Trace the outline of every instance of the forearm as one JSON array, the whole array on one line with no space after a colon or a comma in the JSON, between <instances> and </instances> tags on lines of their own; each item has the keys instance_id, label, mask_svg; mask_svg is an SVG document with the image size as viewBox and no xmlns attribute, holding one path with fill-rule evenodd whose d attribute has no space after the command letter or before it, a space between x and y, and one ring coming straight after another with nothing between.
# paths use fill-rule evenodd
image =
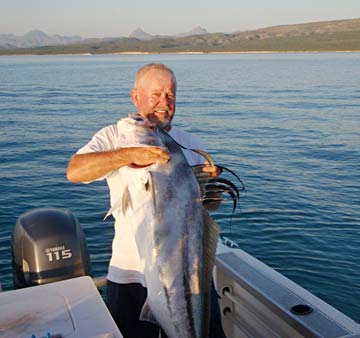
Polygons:
<instances>
[{"instance_id":1,"label":"forearm","mask_svg":"<svg viewBox=\"0 0 360 338\"><path fill-rule=\"evenodd\" d=\"M89 182L104 176L111 172L124 166L133 165L139 167L150 165L154 163L166 163L170 158L169 150L159 147L130 147L128 148L121 148L113 151L105 152L98 152L82 154L76 154L70 159L67 170L67 177L70 181L75 183L82 182Z\"/></svg>"},{"instance_id":2,"label":"forearm","mask_svg":"<svg viewBox=\"0 0 360 338\"><path fill-rule=\"evenodd\" d=\"M68 180L74 183L85 182L89 182L104 176L120 167L128 165L132 163L132 157L131 159L129 148L122 148L114 151L104 152L98 152L82 154L77 154L72 157L69 162L66 173Z\"/></svg>"}]
</instances>

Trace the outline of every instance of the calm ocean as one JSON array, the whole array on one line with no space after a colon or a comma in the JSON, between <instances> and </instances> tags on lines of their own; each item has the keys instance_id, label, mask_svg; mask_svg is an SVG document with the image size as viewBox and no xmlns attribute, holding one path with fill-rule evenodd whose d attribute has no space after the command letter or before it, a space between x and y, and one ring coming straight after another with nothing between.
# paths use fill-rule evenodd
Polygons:
<instances>
[{"instance_id":1,"label":"calm ocean","mask_svg":"<svg viewBox=\"0 0 360 338\"><path fill-rule=\"evenodd\" d=\"M66 182L65 173L68 159L81 146L87 142L94 132L133 111L129 95L136 69L147 62L164 62L175 70L178 80L178 91L176 124L198 135L217 162L237 172L248 190L241 196L241 206L231 219L231 203L226 203L213 215L222 226L223 235L233 240L243 249L298 283L360 323L360 54L356 53L316 54L181 55L52 56L0 56L0 195L0 279L5 290L12 288L10 236L17 218L20 214L33 208L48 206L67 208L77 216L86 234L95 276L105 275L107 269L113 232L112 221L101 221L109 206L107 188L105 182L77 185Z\"/></svg>"}]
</instances>

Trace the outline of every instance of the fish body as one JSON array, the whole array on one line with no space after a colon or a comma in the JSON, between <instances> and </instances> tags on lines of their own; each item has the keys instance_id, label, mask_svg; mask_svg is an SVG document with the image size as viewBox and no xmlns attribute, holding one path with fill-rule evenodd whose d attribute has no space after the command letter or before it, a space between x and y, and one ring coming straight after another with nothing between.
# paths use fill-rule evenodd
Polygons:
<instances>
[{"instance_id":1,"label":"fish body","mask_svg":"<svg viewBox=\"0 0 360 338\"><path fill-rule=\"evenodd\" d=\"M193 171L187 162L179 145L166 133L156 128L148 128L140 123L134 126L135 139L138 144L147 145L148 139L154 145L166 147L170 151L171 158L167 164L155 164L148 167L136 170L137 179L129 183L124 193L122 204L122 212L131 212L132 226L135 227L135 237L140 257L143 264L148 296L142 315L144 319L151 317L155 321L162 327L169 338L208 338L210 307L210 286L212 269L214 262L217 239L219 234L219 227L204 211L202 203L200 189Z\"/></svg>"}]
</instances>

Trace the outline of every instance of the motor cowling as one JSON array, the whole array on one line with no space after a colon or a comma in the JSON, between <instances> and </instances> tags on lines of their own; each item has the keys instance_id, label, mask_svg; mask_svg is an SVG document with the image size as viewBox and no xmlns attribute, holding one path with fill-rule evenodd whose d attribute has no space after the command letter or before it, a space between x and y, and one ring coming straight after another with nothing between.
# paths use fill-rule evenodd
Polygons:
<instances>
[{"instance_id":1,"label":"motor cowling","mask_svg":"<svg viewBox=\"0 0 360 338\"><path fill-rule=\"evenodd\" d=\"M11 244L12 254L14 287L18 288L49 283L71 278L87 275L92 276L90 258L85 237L80 225L75 216L69 211L65 209L49 208L40 208L31 210L19 216L17 222L13 231Z\"/></svg>"}]
</instances>

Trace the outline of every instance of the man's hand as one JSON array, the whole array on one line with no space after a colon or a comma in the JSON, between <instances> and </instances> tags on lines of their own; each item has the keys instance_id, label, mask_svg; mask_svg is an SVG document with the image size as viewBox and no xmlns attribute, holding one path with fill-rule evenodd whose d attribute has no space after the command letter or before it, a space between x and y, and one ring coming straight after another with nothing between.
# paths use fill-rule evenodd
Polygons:
<instances>
[{"instance_id":1,"label":"man's hand","mask_svg":"<svg viewBox=\"0 0 360 338\"><path fill-rule=\"evenodd\" d=\"M198 165L193 167L193 170L198 181L202 194L204 208L209 211L213 211L217 209L220 205L222 200L222 193L220 189L206 188L210 180L215 179L220 176L221 170L216 166L212 166L206 161L204 165Z\"/></svg>"},{"instance_id":2,"label":"man's hand","mask_svg":"<svg viewBox=\"0 0 360 338\"><path fill-rule=\"evenodd\" d=\"M134 167L145 167L157 163L163 163L161 164L167 163L170 159L170 154L168 150L164 148L160 147L133 147L129 148L128 147L131 164Z\"/></svg>"},{"instance_id":3,"label":"man's hand","mask_svg":"<svg viewBox=\"0 0 360 338\"><path fill-rule=\"evenodd\" d=\"M202 167L202 171L205 173L209 173L212 178L217 178L220 174L220 169L216 166L214 166L208 165L206 162L205 166Z\"/></svg>"}]
</instances>

